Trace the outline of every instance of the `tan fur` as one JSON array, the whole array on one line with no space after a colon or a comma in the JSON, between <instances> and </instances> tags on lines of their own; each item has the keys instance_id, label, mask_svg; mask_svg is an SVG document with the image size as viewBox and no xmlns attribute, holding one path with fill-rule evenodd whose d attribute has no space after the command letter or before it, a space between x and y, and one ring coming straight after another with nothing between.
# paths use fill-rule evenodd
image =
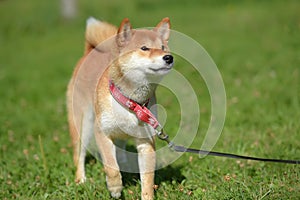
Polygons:
<instances>
[{"instance_id":1,"label":"tan fur","mask_svg":"<svg viewBox=\"0 0 300 200\"><path fill-rule=\"evenodd\" d=\"M86 45L85 52L88 53L99 44L109 38L113 36L117 33L117 27L106 22L103 22L95 21L95 23L91 23L91 24L87 26L85 35L86 41ZM96 19L92 19L90 20L94 20Z\"/></svg>"},{"instance_id":2,"label":"tan fur","mask_svg":"<svg viewBox=\"0 0 300 200\"><path fill-rule=\"evenodd\" d=\"M141 104L151 97L151 105L155 103L154 91L158 82L169 70L172 66L173 62L167 63L165 56L170 56L167 46L170 25L168 18L163 19L154 30L132 30L128 19L124 19L118 29L114 26L105 22L101 22L92 18L88 20L86 32L86 46L84 55L77 64L70 82L69 82L67 94L67 103L69 127L74 151L73 157L76 168L76 182L81 183L85 181L84 162L86 151L90 138L94 135L102 160L106 174L107 187L113 197L120 198L122 187L122 180L118 164L116 158L115 139L123 139L134 138L137 147L142 188L141 199L153 199L153 191L155 164L154 130L149 126L144 124L137 119L135 115L116 102L109 92L108 83L111 79L124 95ZM151 48L147 51L141 50L142 45Z\"/></svg>"}]
</instances>

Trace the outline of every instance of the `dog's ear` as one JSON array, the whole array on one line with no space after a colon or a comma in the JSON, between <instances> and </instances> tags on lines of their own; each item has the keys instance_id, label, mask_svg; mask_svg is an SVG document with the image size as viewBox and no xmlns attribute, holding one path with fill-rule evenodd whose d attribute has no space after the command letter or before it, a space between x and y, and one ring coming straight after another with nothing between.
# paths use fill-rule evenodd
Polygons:
<instances>
[{"instance_id":1,"label":"dog's ear","mask_svg":"<svg viewBox=\"0 0 300 200\"><path fill-rule=\"evenodd\" d=\"M130 40L132 36L132 28L130 22L128 18L125 18L121 23L119 28L118 30L117 39L116 37L117 43L119 46L123 46L127 44Z\"/></svg>"},{"instance_id":2,"label":"dog's ear","mask_svg":"<svg viewBox=\"0 0 300 200\"><path fill-rule=\"evenodd\" d=\"M167 17L163 19L162 20L159 24L158 22L158 25L154 28L154 32L155 30L160 36L163 41L168 41L170 33L170 21L168 17Z\"/></svg>"}]
</instances>

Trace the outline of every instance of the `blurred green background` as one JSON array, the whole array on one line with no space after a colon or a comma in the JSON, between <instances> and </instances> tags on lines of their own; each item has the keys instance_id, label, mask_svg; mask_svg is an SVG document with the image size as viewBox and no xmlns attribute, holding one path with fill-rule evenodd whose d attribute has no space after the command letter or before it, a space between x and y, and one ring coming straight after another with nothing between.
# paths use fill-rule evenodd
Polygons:
<instances>
[{"instance_id":1,"label":"blurred green background","mask_svg":"<svg viewBox=\"0 0 300 200\"><path fill-rule=\"evenodd\" d=\"M71 19L64 18L61 11L61 1L11 0L1 0L0 5L0 169L0 199L91 199L97 197L101 199L109 198L101 165L91 158L87 162L88 183L78 186L73 182L74 170L66 117L65 100L65 91L74 66L83 53L85 22L88 17L92 16L118 25L124 17L128 17L134 27L154 26L164 17L168 16L171 20L172 28L193 38L204 47L216 63L224 80L227 96L227 115L224 130L214 150L257 156L296 159L300 159L300 98L299 83L300 49L300 2L296 0L279 1L275 0L265 1L205 0L173 1L167 0L121 1L77 0L77 15ZM200 160L197 155L186 154L170 166L157 172L155 183L158 187L155 194L157 199L300 199L300 166L261 163L208 157ZM196 91L201 106L200 139L207 128L210 117L210 108L209 95L202 79L184 59L177 58L174 67L188 79ZM173 118L167 121L166 129L172 133L180 119L178 105L171 93L161 88L157 93L165 98L158 98ZM137 175L124 174L125 189L122 197L126 199L138 199L140 191L140 183ZM198 148L202 140L195 140L193 147Z\"/></svg>"}]
</instances>

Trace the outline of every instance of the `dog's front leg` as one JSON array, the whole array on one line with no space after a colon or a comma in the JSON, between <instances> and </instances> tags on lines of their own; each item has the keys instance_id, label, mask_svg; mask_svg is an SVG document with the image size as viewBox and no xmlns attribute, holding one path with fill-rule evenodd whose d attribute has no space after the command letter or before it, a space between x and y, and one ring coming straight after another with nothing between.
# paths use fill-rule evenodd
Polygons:
<instances>
[{"instance_id":1,"label":"dog's front leg","mask_svg":"<svg viewBox=\"0 0 300 200\"><path fill-rule=\"evenodd\" d=\"M154 195L153 187L154 183L155 160L156 158L155 153L154 140L153 138L149 139L137 139L136 141L138 153L138 159L140 174L141 183L142 191L142 200L152 200Z\"/></svg>"},{"instance_id":2,"label":"dog's front leg","mask_svg":"<svg viewBox=\"0 0 300 200\"><path fill-rule=\"evenodd\" d=\"M123 188L122 183L122 179L121 174L119 170L119 168L116 157L116 149L114 143L113 145L113 141L101 132L96 132L95 136L98 148L99 148L104 168L106 175L106 180L108 189L110 192L112 197L115 198L120 198L122 189Z\"/></svg>"}]
</instances>

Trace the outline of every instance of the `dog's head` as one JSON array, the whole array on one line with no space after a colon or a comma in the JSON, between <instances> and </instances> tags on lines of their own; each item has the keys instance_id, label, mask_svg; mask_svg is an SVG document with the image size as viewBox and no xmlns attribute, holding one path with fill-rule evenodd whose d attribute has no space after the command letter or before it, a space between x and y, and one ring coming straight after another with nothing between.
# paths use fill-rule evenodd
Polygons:
<instances>
[{"instance_id":1,"label":"dog's head","mask_svg":"<svg viewBox=\"0 0 300 200\"><path fill-rule=\"evenodd\" d=\"M138 77L143 79L147 79L151 81L156 81L169 72L173 65L173 56L170 54L168 46L168 41L170 33L170 23L169 18L164 18L156 27L151 30L143 29L133 30L129 21L126 17L122 22L118 30L116 41L120 55L119 53L119 59L118 59L123 75L130 79L134 79Z\"/></svg>"}]
</instances>

